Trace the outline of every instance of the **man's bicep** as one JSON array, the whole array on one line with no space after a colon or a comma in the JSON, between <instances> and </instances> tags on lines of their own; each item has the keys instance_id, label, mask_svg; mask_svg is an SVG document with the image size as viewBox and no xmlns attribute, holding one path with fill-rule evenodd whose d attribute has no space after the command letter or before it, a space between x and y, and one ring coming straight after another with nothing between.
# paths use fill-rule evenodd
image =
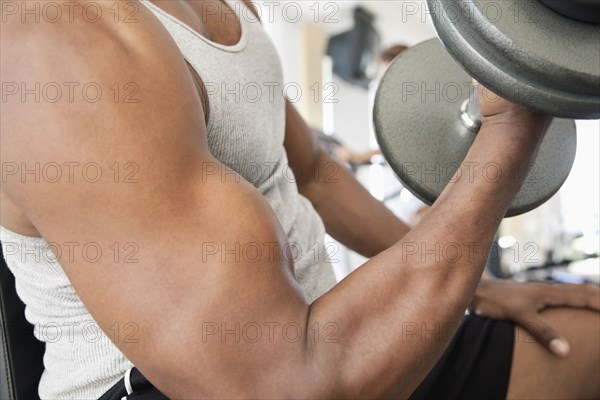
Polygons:
<instances>
[{"instance_id":1,"label":"man's bicep","mask_svg":"<svg viewBox=\"0 0 600 400\"><path fill-rule=\"evenodd\" d=\"M22 73L9 67L6 71L13 80L73 82L73 70L102 90L104 96L94 103L84 98L59 103L8 101L2 116L3 161L19 162L22 168L42 170L40 180L30 175L12 176L2 186L17 203L49 244L67 275L88 310L107 333L114 324L135 324L136 342L116 341L116 345L160 388L173 395L179 394L173 386L199 367L216 370L230 362L253 365L255 358L228 343L198 343L202 323L229 324L305 317L306 304L292 277L290 260L283 251L286 238L272 210L255 189L215 159L208 150L202 108L182 58L158 36L149 47L132 55L116 46L77 49L79 57L69 60L73 69L53 68L39 48L40 68ZM135 96L127 102L113 96L115 85L135 87ZM205 372L207 387L218 378Z\"/></svg>"}]
</instances>

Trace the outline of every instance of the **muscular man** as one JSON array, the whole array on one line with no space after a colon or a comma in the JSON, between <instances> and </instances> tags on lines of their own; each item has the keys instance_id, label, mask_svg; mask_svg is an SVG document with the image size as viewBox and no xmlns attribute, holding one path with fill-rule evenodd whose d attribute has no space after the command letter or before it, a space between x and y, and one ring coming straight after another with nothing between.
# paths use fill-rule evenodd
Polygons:
<instances>
[{"instance_id":1,"label":"muscular man","mask_svg":"<svg viewBox=\"0 0 600 400\"><path fill-rule=\"evenodd\" d=\"M412 231L372 197L344 170L322 151L298 114L282 95L282 72L275 50L248 8L235 0L220 1L20 2L2 1L2 239L4 253L39 339L46 341L45 370L39 388L41 398L117 398L141 390L181 399L216 398L473 398L598 398L599 294L596 287L480 282L487 247L522 181L505 173L497 183L486 182L476 168L473 181L461 180L451 185ZM535 155L550 118L489 96L480 96L484 125L466 159L473 165L495 162L506 170L525 167ZM325 230L344 244L372 259L336 286L323 240ZM482 316L513 321L517 324L475 317L450 340L475 294L472 308ZM456 243L463 251L439 256L430 250ZM63 12L35 20L34 12L53 12L48 3ZM241 91L262 86L262 95ZM59 331L50 339L47 326ZM103 332L92 335L95 322Z\"/></svg>"}]
</instances>

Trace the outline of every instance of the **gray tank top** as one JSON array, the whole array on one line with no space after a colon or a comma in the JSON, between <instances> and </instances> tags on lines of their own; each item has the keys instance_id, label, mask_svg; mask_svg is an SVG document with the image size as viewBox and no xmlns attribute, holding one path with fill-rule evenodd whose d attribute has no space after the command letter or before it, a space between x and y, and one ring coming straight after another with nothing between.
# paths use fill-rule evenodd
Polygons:
<instances>
[{"instance_id":1,"label":"gray tank top","mask_svg":"<svg viewBox=\"0 0 600 400\"><path fill-rule=\"evenodd\" d=\"M325 230L322 221L308 200L299 194L283 146L285 126L285 103L282 71L276 50L259 23L240 0L225 0L241 21L242 37L237 45L225 46L210 41L177 19L145 0L141 0L163 24L187 61L204 81L209 101L209 117L207 129L209 148L215 157L238 173L257 188L270 204L287 234L295 264L296 277L311 302L334 286L336 281L324 244ZM47 344L44 360L45 369L39 387L41 399L96 399L118 381L132 365L98 326L79 298L49 246L43 239L24 237L0 226L0 236L7 264L15 277L17 292L26 305L26 318L33 324L36 337Z\"/></svg>"}]
</instances>

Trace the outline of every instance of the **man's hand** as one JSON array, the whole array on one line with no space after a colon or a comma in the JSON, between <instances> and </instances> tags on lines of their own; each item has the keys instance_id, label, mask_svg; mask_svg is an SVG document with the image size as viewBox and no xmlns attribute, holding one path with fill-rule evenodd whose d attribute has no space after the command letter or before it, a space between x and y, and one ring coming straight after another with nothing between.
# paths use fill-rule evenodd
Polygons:
<instances>
[{"instance_id":1,"label":"man's hand","mask_svg":"<svg viewBox=\"0 0 600 400\"><path fill-rule=\"evenodd\" d=\"M490 125L496 123L505 124L511 122L519 121L523 122L529 120L540 126L546 127L542 130L537 131L545 134L549 125L552 120L550 116L542 113L527 109L527 108L509 101L499 96L489 89L481 85L477 81L473 80L473 84L477 92L480 110L484 124Z\"/></svg>"},{"instance_id":2,"label":"man's hand","mask_svg":"<svg viewBox=\"0 0 600 400\"><path fill-rule=\"evenodd\" d=\"M570 350L569 343L559 332L544 319L540 312L545 309L553 307L564 307L583 308L600 311L600 288L594 285L550 284L534 282L523 283L495 280L483 280L478 288L470 308L476 315L494 319L501 319L514 321L530 333L551 352L558 356L567 356Z\"/></svg>"}]
</instances>

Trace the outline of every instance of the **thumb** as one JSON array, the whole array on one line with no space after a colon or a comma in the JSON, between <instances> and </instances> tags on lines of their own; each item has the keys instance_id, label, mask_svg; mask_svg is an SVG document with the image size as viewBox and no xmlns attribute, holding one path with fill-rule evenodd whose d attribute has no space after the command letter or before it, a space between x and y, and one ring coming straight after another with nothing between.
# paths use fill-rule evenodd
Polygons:
<instances>
[{"instance_id":1,"label":"thumb","mask_svg":"<svg viewBox=\"0 0 600 400\"><path fill-rule=\"evenodd\" d=\"M567 340L563 337L543 318L539 314L535 313L522 320L523 321L516 321L542 345L547 348L550 352L560 357L566 357L570 352L570 346Z\"/></svg>"}]
</instances>

